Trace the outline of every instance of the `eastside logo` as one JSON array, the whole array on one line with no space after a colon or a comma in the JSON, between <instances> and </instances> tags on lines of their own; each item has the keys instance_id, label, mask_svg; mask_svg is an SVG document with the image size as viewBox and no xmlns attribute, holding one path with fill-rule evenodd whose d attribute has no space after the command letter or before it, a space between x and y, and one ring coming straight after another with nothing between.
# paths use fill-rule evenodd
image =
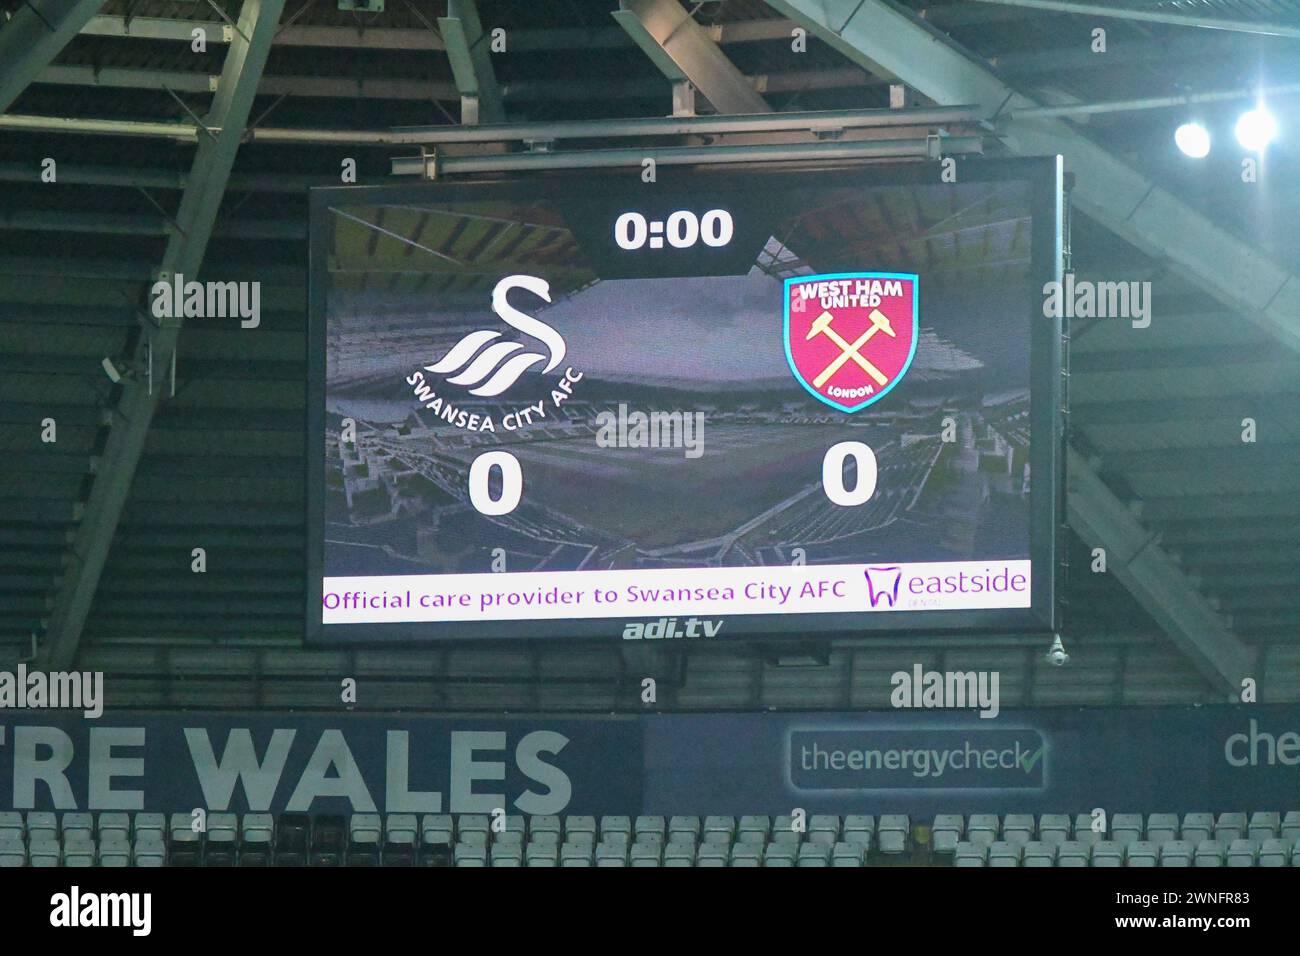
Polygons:
<instances>
[{"instance_id":1,"label":"eastside logo","mask_svg":"<svg viewBox=\"0 0 1300 956\"><path fill-rule=\"evenodd\" d=\"M446 377L447 384L466 388L469 395L491 400L504 394L533 366L544 363L541 374L549 373L560 365L567 351L564 339L553 327L509 305L506 297L513 289L523 289L550 303L549 284L542 278L525 275L511 275L496 283L491 296L492 311L506 324L539 342L545 352L524 351L521 343L509 341L494 342L502 333L492 329L480 329L465 335L438 361L414 372L406 378L417 401L447 423L466 430L495 432L496 426L491 408L480 402L472 406L458 405L450 398L437 394L426 380L425 372ZM512 431L547 418L547 402L540 400L534 403L509 410L499 418L503 429ZM556 409L572 395L573 386L583 375L569 367L551 388L549 408Z\"/></svg>"},{"instance_id":2,"label":"eastside logo","mask_svg":"<svg viewBox=\"0 0 1300 956\"><path fill-rule=\"evenodd\" d=\"M784 281L783 326L784 346L792 373L804 388L822 402L846 413L856 412L878 401L898 383L913 362L918 336L918 275L897 273L838 273L789 278Z\"/></svg>"}]
</instances>

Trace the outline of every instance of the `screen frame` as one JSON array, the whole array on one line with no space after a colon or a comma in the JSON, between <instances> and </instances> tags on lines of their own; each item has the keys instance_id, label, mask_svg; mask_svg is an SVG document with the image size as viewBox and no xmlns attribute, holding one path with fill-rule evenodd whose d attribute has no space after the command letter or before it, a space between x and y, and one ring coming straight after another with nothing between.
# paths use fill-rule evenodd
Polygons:
<instances>
[{"instance_id":1,"label":"screen frame","mask_svg":"<svg viewBox=\"0 0 1300 956\"><path fill-rule=\"evenodd\" d=\"M310 206L307 341L305 538L306 544L305 644L323 648L463 643L474 646L519 640L604 641L619 639L629 622L658 620L654 617L347 624L323 625L325 458L325 392L329 211L332 205L546 199L576 188L611 196L646 188L639 171L577 169L488 175L471 180L371 186L316 187L309 191ZM1062 319L1045 316L1041 308L1030 315L1030 537L1031 584L1029 608L768 615L716 615L730 626L708 645L747 640L801 640L901 636L951 632L1033 634L1057 631L1060 619L1060 529L1065 515ZM763 189L807 188L813 175L819 187L877 187L935 183L937 163L904 163L792 167L683 166L660 169L658 189L727 192L751 192L760 176ZM1023 180L1030 188L1030 302L1041 301L1032 291L1062 280L1064 179L1061 156L1017 158L962 158L956 168L960 183Z\"/></svg>"}]
</instances>

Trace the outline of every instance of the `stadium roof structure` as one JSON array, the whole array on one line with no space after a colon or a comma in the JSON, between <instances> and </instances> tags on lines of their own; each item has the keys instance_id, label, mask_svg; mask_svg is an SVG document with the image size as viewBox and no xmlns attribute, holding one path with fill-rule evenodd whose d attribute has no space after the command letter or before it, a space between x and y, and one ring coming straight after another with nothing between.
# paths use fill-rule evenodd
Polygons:
<instances>
[{"instance_id":1,"label":"stadium roof structure","mask_svg":"<svg viewBox=\"0 0 1300 956\"><path fill-rule=\"evenodd\" d=\"M437 0L4 0L0 42L0 433L0 665L21 658L108 672L121 702L143 706L306 707L336 703L340 676L372 677L386 688L373 708L639 710L639 678L659 674L662 707L880 707L880 675L918 662L1000 668L1005 705L1219 701L1256 677L1266 700L1300 700L1300 194L1292 184L1300 150L1295 135L1272 145L1257 183L1241 182L1242 152L1222 147L1195 165L1172 149L1172 130L1194 114L1217 131L1263 86L1280 98L1300 90L1300 4L1294 0L1145 0L1120 7L1046 0L728 0L681 5L675 0ZM1144 330L1113 320L1076 324L1071 344L1067 647L1087 648L1065 669L1045 664L1046 637L964 635L836 642L813 653L731 645L647 650L608 645L333 651L302 648L306 186L336 185L349 158L361 184L393 181L392 170L458 175L507 164L545 166L596 150L735 150L731 159L926 155L926 136L939 132L985 154L1063 154L1073 179L1072 262L1080 278L1152 281L1157 318ZM371 251L398 258L414 242L448 251L470 267L566 240L547 224L434 222L414 210L390 210L369 224ZM154 331L146 354L144 291L160 270L196 275L202 272L263 282L261 328L202 318ZM907 242L937 256L962 254L962 219L920 211L896 222ZM175 392L128 374L112 385L100 369L105 356L129 370L147 357L166 369L175 351ZM796 116L840 110L842 131ZM207 549L208 572L189 574L192 548ZM505 51L486 55L485 35L504 28ZM1090 571L1096 547L1108 551L1108 573ZM42 422L53 418L59 441L40 444Z\"/></svg>"}]
</instances>

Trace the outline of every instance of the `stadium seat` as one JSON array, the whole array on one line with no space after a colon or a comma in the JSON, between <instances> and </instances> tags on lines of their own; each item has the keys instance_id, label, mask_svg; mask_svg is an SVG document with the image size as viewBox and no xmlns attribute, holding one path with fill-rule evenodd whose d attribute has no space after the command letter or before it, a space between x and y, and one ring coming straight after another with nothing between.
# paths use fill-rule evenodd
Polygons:
<instances>
[{"instance_id":1,"label":"stadium seat","mask_svg":"<svg viewBox=\"0 0 1300 956\"><path fill-rule=\"evenodd\" d=\"M755 843L763 846L767 841L771 825L771 820L767 816L747 815L740 818L737 834L737 840L741 843Z\"/></svg>"},{"instance_id":2,"label":"stadium seat","mask_svg":"<svg viewBox=\"0 0 1300 956\"><path fill-rule=\"evenodd\" d=\"M51 841L58 842L58 833L56 815L51 812L33 812L27 814L26 830L29 848L34 841Z\"/></svg>"},{"instance_id":3,"label":"stadium seat","mask_svg":"<svg viewBox=\"0 0 1300 956\"><path fill-rule=\"evenodd\" d=\"M799 844L789 843L773 843L768 844L764 852L764 867L771 867L786 868L795 866Z\"/></svg>"},{"instance_id":4,"label":"stadium seat","mask_svg":"<svg viewBox=\"0 0 1300 956\"><path fill-rule=\"evenodd\" d=\"M565 817L564 826L564 843L578 843L583 842L594 845L596 841L596 822L594 816L584 815Z\"/></svg>"},{"instance_id":5,"label":"stadium seat","mask_svg":"<svg viewBox=\"0 0 1300 956\"><path fill-rule=\"evenodd\" d=\"M580 842L563 844L560 851L560 867L591 867L594 844L584 840Z\"/></svg>"},{"instance_id":6,"label":"stadium seat","mask_svg":"<svg viewBox=\"0 0 1300 956\"><path fill-rule=\"evenodd\" d=\"M832 846L838 841L840 832L840 819L837 815L817 814L810 817L807 837L808 841Z\"/></svg>"},{"instance_id":7,"label":"stadium seat","mask_svg":"<svg viewBox=\"0 0 1300 956\"><path fill-rule=\"evenodd\" d=\"M1126 865L1130 867L1156 867L1159 861L1160 853L1160 844L1150 841L1132 841L1127 845L1126 854Z\"/></svg>"},{"instance_id":8,"label":"stadium seat","mask_svg":"<svg viewBox=\"0 0 1300 956\"><path fill-rule=\"evenodd\" d=\"M1261 842L1278 836L1280 821L1280 814L1276 812L1253 812L1249 819L1247 835L1250 839Z\"/></svg>"},{"instance_id":9,"label":"stadium seat","mask_svg":"<svg viewBox=\"0 0 1300 956\"><path fill-rule=\"evenodd\" d=\"M1227 865L1231 867L1255 867L1261 846L1256 841L1246 838L1238 838L1231 841L1227 849L1226 858Z\"/></svg>"},{"instance_id":10,"label":"stadium seat","mask_svg":"<svg viewBox=\"0 0 1300 956\"><path fill-rule=\"evenodd\" d=\"M841 842L835 844L832 849L830 865L834 867L862 867L865 856L865 848L860 844Z\"/></svg>"},{"instance_id":11,"label":"stadium seat","mask_svg":"<svg viewBox=\"0 0 1300 956\"><path fill-rule=\"evenodd\" d=\"M1300 839L1300 810L1292 810L1286 812L1282 821L1279 834L1280 838L1287 842L1294 844L1296 840Z\"/></svg>"},{"instance_id":12,"label":"stadium seat","mask_svg":"<svg viewBox=\"0 0 1300 956\"><path fill-rule=\"evenodd\" d=\"M602 816L600 823L600 842L610 842L610 836L618 837L625 844L631 842L631 820L629 816L616 815Z\"/></svg>"},{"instance_id":13,"label":"stadium seat","mask_svg":"<svg viewBox=\"0 0 1300 956\"><path fill-rule=\"evenodd\" d=\"M1044 842L1040 840L1026 843L1023 850L1022 865L1026 867L1051 867L1055 865L1059 843Z\"/></svg>"},{"instance_id":14,"label":"stadium seat","mask_svg":"<svg viewBox=\"0 0 1300 956\"><path fill-rule=\"evenodd\" d=\"M635 867L659 867L662 861L663 847L661 842L656 841L652 842L639 842L632 844L630 852L630 866Z\"/></svg>"},{"instance_id":15,"label":"stadium seat","mask_svg":"<svg viewBox=\"0 0 1300 956\"><path fill-rule=\"evenodd\" d=\"M1091 867L1119 867L1124 865L1126 845L1112 840L1101 840L1092 846Z\"/></svg>"},{"instance_id":16,"label":"stadium seat","mask_svg":"<svg viewBox=\"0 0 1300 956\"><path fill-rule=\"evenodd\" d=\"M1261 867L1279 867L1286 866L1290 859L1291 853L1291 845L1279 838L1268 838L1262 841L1258 857L1257 865Z\"/></svg>"},{"instance_id":17,"label":"stadium seat","mask_svg":"<svg viewBox=\"0 0 1300 956\"><path fill-rule=\"evenodd\" d=\"M643 815L636 818L633 828L634 836L634 842L643 844L654 843L661 844L665 842L666 822L664 816L651 816Z\"/></svg>"},{"instance_id":18,"label":"stadium seat","mask_svg":"<svg viewBox=\"0 0 1300 956\"><path fill-rule=\"evenodd\" d=\"M296 813L287 813L280 816L275 826L275 849L274 858L276 866L300 866L306 864L311 834L311 820L308 815Z\"/></svg>"},{"instance_id":19,"label":"stadium seat","mask_svg":"<svg viewBox=\"0 0 1300 956\"><path fill-rule=\"evenodd\" d=\"M1029 814L1009 814L1002 820L1002 839L1009 843L1025 844L1034 838L1036 827L1034 817Z\"/></svg>"},{"instance_id":20,"label":"stadium seat","mask_svg":"<svg viewBox=\"0 0 1300 956\"><path fill-rule=\"evenodd\" d=\"M502 819L493 822L493 843L504 843L522 846L526 839L527 833L526 819L521 815L507 815Z\"/></svg>"},{"instance_id":21,"label":"stadium seat","mask_svg":"<svg viewBox=\"0 0 1300 956\"><path fill-rule=\"evenodd\" d=\"M775 818L773 822L770 837L771 843L792 844L797 844L802 842L804 834L795 828L794 818L790 815L782 815Z\"/></svg>"},{"instance_id":22,"label":"stadium seat","mask_svg":"<svg viewBox=\"0 0 1300 956\"><path fill-rule=\"evenodd\" d=\"M1147 816L1146 827L1147 841L1161 843L1178 838L1179 830L1179 820L1177 814L1167 813L1157 813Z\"/></svg>"},{"instance_id":23,"label":"stadium seat","mask_svg":"<svg viewBox=\"0 0 1300 956\"><path fill-rule=\"evenodd\" d=\"M730 867L754 868L762 865L764 850L764 845L752 842L744 843L738 842L732 847Z\"/></svg>"},{"instance_id":24,"label":"stadium seat","mask_svg":"<svg viewBox=\"0 0 1300 956\"><path fill-rule=\"evenodd\" d=\"M954 853L957 843L963 839L965 832L965 820L960 814L940 814L935 817L931 830L931 845L933 850L938 853Z\"/></svg>"},{"instance_id":25,"label":"stadium seat","mask_svg":"<svg viewBox=\"0 0 1300 956\"><path fill-rule=\"evenodd\" d=\"M1223 865L1224 847L1216 840L1204 839L1197 846L1195 856L1195 867L1218 867Z\"/></svg>"},{"instance_id":26,"label":"stadium seat","mask_svg":"<svg viewBox=\"0 0 1300 956\"><path fill-rule=\"evenodd\" d=\"M0 868L11 867L22 867L26 865L27 859L26 843L23 839L10 836L0 838Z\"/></svg>"},{"instance_id":27,"label":"stadium seat","mask_svg":"<svg viewBox=\"0 0 1300 956\"><path fill-rule=\"evenodd\" d=\"M241 830L244 843L259 845L270 843L274 841L275 824L274 817L268 813L251 813L245 814L241 822ZM101 830L103 820L101 815Z\"/></svg>"},{"instance_id":28,"label":"stadium seat","mask_svg":"<svg viewBox=\"0 0 1300 956\"><path fill-rule=\"evenodd\" d=\"M733 817L727 816L714 815L705 817L702 830L702 842L713 844L725 844L729 846L735 838L736 822Z\"/></svg>"},{"instance_id":29,"label":"stadium seat","mask_svg":"<svg viewBox=\"0 0 1300 956\"><path fill-rule=\"evenodd\" d=\"M1215 840L1226 847L1234 841L1245 837L1248 828L1247 815L1243 812L1225 812L1219 814L1215 822L1214 835Z\"/></svg>"},{"instance_id":30,"label":"stadium seat","mask_svg":"<svg viewBox=\"0 0 1300 956\"><path fill-rule=\"evenodd\" d=\"M729 843L712 842L700 844L697 853L696 865L700 867L725 867L729 865L731 848Z\"/></svg>"},{"instance_id":31,"label":"stadium seat","mask_svg":"<svg viewBox=\"0 0 1300 956\"><path fill-rule=\"evenodd\" d=\"M534 843L559 845L561 841L561 821L558 815L539 815L531 818L529 822L530 842Z\"/></svg>"},{"instance_id":32,"label":"stadium seat","mask_svg":"<svg viewBox=\"0 0 1300 956\"><path fill-rule=\"evenodd\" d=\"M905 852L910 826L910 820L906 815L891 814L881 816L877 830L877 844L881 853L897 854Z\"/></svg>"},{"instance_id":33,"label":"stadium seat","mask_svg":"<svg viewBox=\"0 0 1300 956\"><path fill-rule=\"evenodd\" d=\"M972 843L990 845L998 839L1001 823L999 817L995 814L972 814L969 819L966 830L966 839Z\"/></svg>"},{"instance_id":34,"label":"stadium seat","mask_svg":"<svg viewBox=\"0 0 1300 956\"><path fill-rule=\"evenodd\" d=\"M1110 823L1110 839L1116 842L1127 844L1142 840L1144 827L1144 821L1141 814L1133 813L1116 813L1111 816Z\"/></svg>"},{"instance_id":35,"label":"stadium seat","mask_svg":"<svg viewBox=\"0 0 1300 956\"><path fill-rule=\"evenodd\" d=\"M418 828L417 819L414 814L388 814L384 820L384 834L385 842L393 842L401 844L415 844Z\"/></svg>"},{"instance_id":36,"label":"stadium seat","mask_svg":"<svg viewBox=\"0 0 1300 956\"><path fill-rule=\"evenodd\" d=\"M988 850L987 865L991 867L1019 867L1024 845L1003 840L989 844Z\"/></svg>"},{"instance_id":37,"label":"stadium seat","mask_svg":"<svg viewBox=\"0 0 1300 956\"><path fill-rule=\"evenodd\" d=\"M149 813L139 812L134 815L132 822L132 831L133 837L138 839L141 835L150 834L156 835L159 839L163 839L166 828L166 817L160 813Z\"/></svg>"},{"instance_id":38,"label":"stadium seat","mask_svg":"<svg viewBox=\"0 0 1300 956\"><path fill-rule=\"evenodd\" d=\"M1056 865L1060 867L1086 867L1090 865L1092 847L1096 844L1074 840L1064 841L1058 845Z\"/></svg>"},{"instance_id":39,"label":"stadium seat","mask_svg":"<svg viewBox=\"0 0 1300 956\"><path fill-rule=\"evenodd\" d=\"M694 844L681 841L673 842L670 833L670 842L664 846L662 864L665 868L670 867L694 867L696 853Z\"/></svg>"},{"instance_id":40,"label":"stadium seat","mask_svg":"<svg viewBox=\"0 0 1300 956\"><path fill-rule=\"evenodd\" d=\"M205 866L235 866L237 861L238 837L234 814L211 814L209 818L209 828L203 855ZM211 828L214 820L218 821L216 829Z\"/></svg>"},{"instance_id":41,"label":"stadium seat","mask_svg":"<svg viewBox=\"0 0 1300 956\"><path fill-rule=\"evenodd\" d=\"M1076 815L1074 819L1072 837L1075 842L1094 844L1100 842L1105 838L1105 834L1093 830L1093 819L1090 813L1081 813Z\"/></svg>"},{"instance_id":42,"label":"stadium seat","mask_svg":"<svg viewBox=\"0 0 1300 956\"><path fill-rule=\"evenodd\" d=\"M16 841L25 842L25 822L21 813L15 812L0 812L0 843Z\"/></svg>"},{"instance_id":43,"label":"stadium seat","mask_svg":"<svg viewBox=\"0 0 1300 956\"><path fill-rule=\"evenodd\" d=\"M421 841L422 847L428 847L434 845L450 845L454 843L454 821L450 815L442 814L430 814L424 816L421 821Z\"/></svg>"},{"instance_id":44,"label":"stadium seat","mask_svg":"<svg viewBox=\"0 0 1300 956\"><path fill-rule=\"evenodd\" d=\"M60 820L61 838L65 844L70 839L77 840L81 838L88 840L93 838L95 831L94 815L87 813L64 813Z\"/></svg>"},{"instance_id":45,"label":"stadium seat","mask_svg":"<svg viewBox=\"0 0 1300 956\"><path fill-rule=\"evenodd\" d=\"M487 849L485 845L480 843L457 843L454 852L454 861L456 867L485 867L487 863Z\"/></svg>"},{"instance_id":46,"label":"stadium seat","mask_svg":"<svg viewBox=\"0 0 1300 956\"><path fill-rule=\"evenodd\" d=\"M1187 840L1172 840L1161 844L1160 863L1161 867L1186 867L1191 866L1195 855L1195 846Z\"/></svg>"},{"instance_id":47,"label":"stadium seat","mask_svg":"<svg viewBox=\"0 0 1300 956\"><path fill-rule=\"evenodd\" d=\"M347 818L340 815L323 815L316 818L311 825L309 849L309 858L311 866L339 866L344 863L350 842L349 825Z\"/></svg>"},{"instance_id":48,"label":"stadium seat","mask_svg":"<svg viewBox=\"0 0 1300 956\"><path fill-rule=\"evenodd\" d=\"M131 845L126 836L111 830L108 836L101 836L99 847L99 862L101 867L126 867L130 865L131 859Z\"/></svg>"},{"instance_id":49,"label":"stadium seat","mask_svg":"<svg viewBox=\"0 0 1300 956\"><path fill-rule=\"evenodd\" d=\"M869 848L872 843L876 827L874 818L869 815L849 815L844 818L841 838L843 842L857 843Z\"/></svg>"},{"instance_id":50,"label":"stadium seat","mask_svg":"<svg viewBox=\"0 0 1300 956\"><path fill-rule=\"evenodd\" d=\"M967 841L962 841L956 844L954 855L954 865L958 867L981 867L985 865L990 844L984 843L974 843Z\"/></svg>"},{"instance_id":51,"label":"stadium seat","mask_svg":"<svg viewBox=\"0 0 1300 956\"><path fill-rule=\"evenodd\" d=\"M387 829L389 821L385 820L386 834L381 855L381 865L388 867L410 867L416 864L418 857L416 838L413 825L408 825L404 823L390 833Z\"/></svg>"},{"instance_id":52,"label":"stadium seat","mask_svg":"<svg viewBox=\"0 0 1300 956\"><path fill-rule=\"evenodd\" d=\"M28 853L29 865L33 867L56 867L60 865L61 855L60 843L55 839L45 836L33 838L29 836L28 847ZM31 817L29 813L29 835L31 831Z\"/></svg>"},{"instance_id":53,"label":"stadium seat","mask_svg":"<svg viewBox=\"0 0 1300 956\"><path fill-rule=\"evenodd\" d=\"M558 865L559 851L559 843L549 842L530 842L527 846L525 852L525 862L527 867L536 867L553 868Z\"/></svg>"},{"instance_id":54,"label":"stadium seat","mask_svg":"<svg viewBox=\"0 0 1300 956\"><path fill-rule=\"evenodd\" d=\"M524 848L522 843L512 842L496 842L491 845L490 856L491 867L519 867L523 866Z\"/></svg>"},{"instance_id":55,"label":"stadium seat","mask_svg":"<svg viewBox=\"0 0 1300 956\"><path fill-rule=\"evenodd\" d=\"M166 856L166 847L160 832L151 830L136 835L133 845L132 860L133 865L137 867L160 867L164 865Z\"/></svg>"},{"instance_id":56,"label":"stadium seat","mask_svg":"<svg viewBox=\"0 0 1300 956\"><path fill-rule=\"evenodd\" d=\"M1040 817L1038 827L1040 841L1044 843L1059 844L1065 842L1070 839L1070 820L1067 815L1059 814L1045 814Z\"/></svg>"},{"instance_id":57,"label":"stadium seat","mask_svg":"<svg viewBox=\"0 0 1300 956\"><path fill-rule=\"evenodd\" d=\"M457 842L487 847L489 840L489 833L492 826L488 816L483 814L460 814L456 820L456 830Z\"/></svg>"},{"instance_id":58,"label":"stadium seat","mask_svg":"<svg viewBox=\"0 0 1300 956\"><path fill-rule=\"evenodd\" d=\"M628 851L628 845L621 840L616 839L607 841L603 840L595 848L595 865L599 867L623 867L627 865ZM611 831L616 834L620 831ZM622 835L626 836L625 830Z\"/></svg>"},{"instance_id":59,"label":"stadium seat","mask_svg":"<svg viewBox=\"0 0 1300 956\"><path fill-rule=\"evenodd\" d=\"M1196 845L1213 837L1214 819L1211 813L1185 813L1180 830L1181 839Z\"/></svg>"},{"instance_id":60,"label":"stadium seat","mask_svg":"<svg viewBox=\"0 0 1300 956\"><path fill-rule=\"evenodd\" d=\"M698 817L692 816L673 816L668 822L668 843L678 842L691 844L692 848L698 841L700 829L700 821Z\"/></svg>"}]
</instances>

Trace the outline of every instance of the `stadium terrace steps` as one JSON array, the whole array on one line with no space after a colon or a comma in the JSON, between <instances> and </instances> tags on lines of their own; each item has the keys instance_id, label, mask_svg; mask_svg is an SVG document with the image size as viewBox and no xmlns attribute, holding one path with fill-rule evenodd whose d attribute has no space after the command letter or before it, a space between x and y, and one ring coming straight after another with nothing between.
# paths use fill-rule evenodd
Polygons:
<instances>
[{"instance_id":1,"label":"stadium terrace steps","mask_svg":"<svg viewBox=\"0 0 1300 956\"><path fill-rule=\"evenodd\" d=\"M1106 829L1089 815L940 814L927 824L897 814L784 816L541 816L465 814L360 813L353 816L214 812L203 818L191 814L0 812L0 867L251 866L665 867L860 867L903 863L968 867L1261 867L1300 866L1300 810L1258 812L1113 814Z\"/></svg>"}]
</instances>

